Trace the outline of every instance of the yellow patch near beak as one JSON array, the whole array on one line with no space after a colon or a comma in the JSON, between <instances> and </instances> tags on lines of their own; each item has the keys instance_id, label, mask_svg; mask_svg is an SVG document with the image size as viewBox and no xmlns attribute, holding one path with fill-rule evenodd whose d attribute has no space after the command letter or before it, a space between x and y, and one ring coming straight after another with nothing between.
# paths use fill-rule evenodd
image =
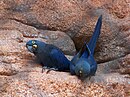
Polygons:
<instances>
[{"instance_id":1,"label":"yellow patch near beak","mask_svg":"<svg viewBox=\"0 0 130 97\"><path fill-rule=\"evenodd\" d=\"M36 44L31 47L36 48L38 47L38 46Z\"/></svg>"},{"instance_id":2,"label":"yellow patch near beak","mask_svg":"<svg viewBox=\"0 0 130 97\"><path fill-rule=\"evenodd\" d=\"M83 71L79 71L80 75L82 72Z\"/></svg>"}]
</instances>

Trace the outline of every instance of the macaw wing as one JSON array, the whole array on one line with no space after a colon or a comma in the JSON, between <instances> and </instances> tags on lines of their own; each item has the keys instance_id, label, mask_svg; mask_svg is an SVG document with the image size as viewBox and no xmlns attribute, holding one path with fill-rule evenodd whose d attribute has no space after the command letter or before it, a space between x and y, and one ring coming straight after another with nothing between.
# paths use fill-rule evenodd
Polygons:
<instances>
[{"instance_id":1,"label":"macaw wing","mask_svg":"<svg viewBox=\"0 0 130 97\"><path fill-rule=\"evenodd\" d=\"M57 49L53 49L50 54L52 54L49 56L52 56L50 57L54 59L52 59L53 63L54 63L60 67L64 67L62 68L69 66L69 61L65 56L62 51Z\"/></svg>"},{"instance_id":2,"label":"macaw wing","mask_svg":"<svg viewBox=\"0 0 130 97\"><path fill-rule=\"evenodd\" d=\"M81 57L84 58L88 58L90 56L91 52L89 46L86 44L84 53L83 53Z\"/></svg>"},{"instance_id":3,"label":"macaw wing","mask_svg":"<svg viewBox=\"0 0 130 97\"><path fill-rule=\"evenodd\" d=\"M98 20L95 27L94 32L88 44L89 47L92 54L94 54L94 50L96 46L96 43L99 37L102 24L102 14L98 19Z\"/></svg>"},{"instance_id":4,"label":"macaw wing","mask_svg":"<svg viewBox=\"0 0 130 97\"><path fill-rule=\"evenodd\" d=\"M81 48L79 52L72 58L71 62L74 64L76 64L82 55L85 51L86 47L86 41L83 46Z\"/></svg>"}]
</instances>

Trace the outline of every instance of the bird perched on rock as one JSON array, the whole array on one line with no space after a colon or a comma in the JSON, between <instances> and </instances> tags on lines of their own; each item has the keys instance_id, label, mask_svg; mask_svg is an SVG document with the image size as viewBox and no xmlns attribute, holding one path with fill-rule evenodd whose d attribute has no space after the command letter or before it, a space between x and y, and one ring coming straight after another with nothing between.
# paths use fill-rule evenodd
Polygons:
<instances>
[{"instance_id":1,"label":"bird perched on rock","mask_svg":"<svg viewBox=\"0 0 130 97\"><path fill-rule=\"evenodd\" d=\"M61 50L55 46L51 44L47 44L41 41L35 40L31 40L27 42L26 45L27 49L36 56L39 61L42 65L43 67L42 72L44 68L48 68L49 70L53 70L51 69L61 71L65 71L69 70L69 67L71 63L70 62L65 56Z\"/></svg>"},{"instance_id":2,"label":"bird perched on rock","mask_svg":"<svg viewBox=\"0 0 130 97\"><path fill-rule=\"evenodd\" d=\"M78 76L83 78L84 77L89 77L94 76L97 69L97 64L94 58L94 50L96 46L96 43L99 37L100 33L101 26L102 24L102 15L101 15L98 20L93 34L88 44L86 44L86 41L83 46L80 50L73 58L71 61L72 63L70 66L70 70L71 74L76 74Z\"/></svg>"}]
</instances>

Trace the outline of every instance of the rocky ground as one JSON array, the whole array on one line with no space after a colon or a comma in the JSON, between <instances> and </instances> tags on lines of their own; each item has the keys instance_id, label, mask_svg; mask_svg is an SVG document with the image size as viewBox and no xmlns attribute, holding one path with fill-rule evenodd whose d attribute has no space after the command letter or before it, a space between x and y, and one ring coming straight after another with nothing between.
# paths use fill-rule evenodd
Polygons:
<instances>
[{"instance_id":1,"label":"rocky ground","mask_svg":"<svg viewBox=\"0 0 130 97\"><path fill-rule=\"evenodd\" d=\"M0 81L0 97L129 97L130 95L130 4L129 0L65 0L0 0ZM41 65L35 61L35 56L27 51L25 45L28 40L33 39L37 39L48 43L53 44L60 48L67 56L70 59L82 45L83 41L88 41L91 36L96 23L97 19L102 13L103 17L103 23L101 33L95 52L95 57L98 63L98 69L96 75L89 80L87 79L83 81L72 75L68 72L60 72L52 71L47 74L46 71L43 74L41 71Z\"/></svg>"}]
</instances>

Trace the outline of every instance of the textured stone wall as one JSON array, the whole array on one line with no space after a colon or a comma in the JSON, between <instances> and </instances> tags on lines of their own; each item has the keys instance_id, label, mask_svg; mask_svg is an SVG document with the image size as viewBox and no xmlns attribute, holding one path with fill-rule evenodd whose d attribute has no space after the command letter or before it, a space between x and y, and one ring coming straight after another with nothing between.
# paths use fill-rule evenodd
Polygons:
<instances>
[{"instance_id":1,"label":"textured stone wall","mask_svg":"<svg viewBox=\"0 0 130 97\"><path fill-rule=\"evenodd\" d=\"M130 83L130 24L130 0L0 0L0 81L0 97L18 97L25 96L29 97L33 96L40 97L65 97L63 96L72 97L95 97L126 97L130 95L129 87ZM76 76L71 76L69 73L52 71L48 74L44 73L41 73L41 68L40 64L36 63L34 55L28 52L25 46L26 42L31 39L37 39L48 43L53 44L61 49L65 54L69 55L68 58L70 58L77 52L75 51L80 49L84 41L88 42L92 35L97 20L100 15L103 15L103 21L100 38L97 43L97 46L95 50L95 57L98 63L98 68L96 76L92 77L91 81L84 81L79 80Z\"/></svg>"}]
</instances>

